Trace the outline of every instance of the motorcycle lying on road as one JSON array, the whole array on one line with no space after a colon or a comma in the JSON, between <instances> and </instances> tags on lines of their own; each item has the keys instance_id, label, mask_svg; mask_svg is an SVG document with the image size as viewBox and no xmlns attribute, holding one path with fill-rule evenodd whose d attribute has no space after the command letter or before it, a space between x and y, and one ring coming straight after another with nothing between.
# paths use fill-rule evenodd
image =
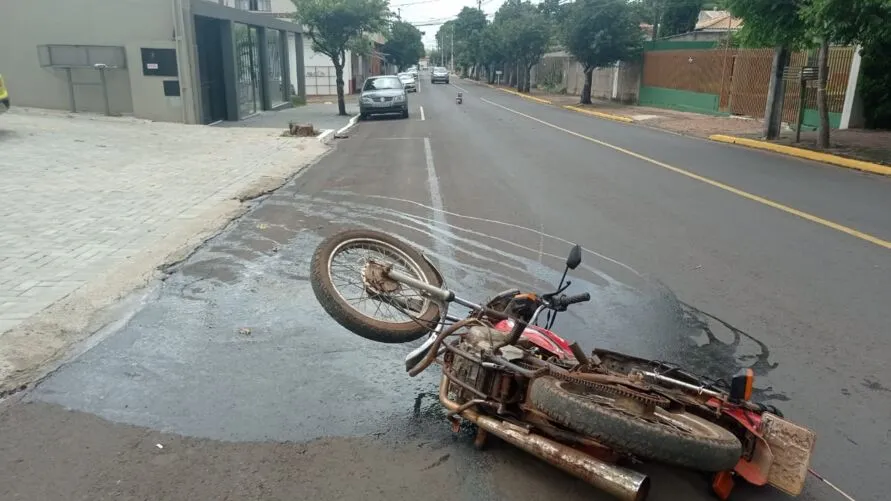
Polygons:
<instances>
[{"instance_id":1,"label":"motorcycle lying on road","mask_svg":"<svg viewBox=\"0 0 891 501\"><path fill-rule=\"evenodd\" d=\"M711 474L711 489L721 499L728 499L737 478L758 486L770 485L793 496L802 493L815 441L815 433L784 419L776 408L751 401L754 373L747 369L726 383L713 381L673 365L600 349L588 353L551 331L558 313L590 299L590 294L567 295L567 273L581 263L581 247L573 246L557 290L544 294L507 290L480 305L464 299L445 287L442 275L425 255L398 238L376 231L361 229L339 232L325 239L316 249L310 266L313 291L326 312L345 328L367 339L387 343L403 343L428 338L405 358L406 369L413 378L436 362L442 367L439 398L456 432L462 419L476 425L475 445L481 449L491 434L625 501L645 500L651 484L647 476L615 463L628 459L655 461ZM448 311L453 303L471 310L465 318L452 317Z\"/></svg>"}]
</instances>

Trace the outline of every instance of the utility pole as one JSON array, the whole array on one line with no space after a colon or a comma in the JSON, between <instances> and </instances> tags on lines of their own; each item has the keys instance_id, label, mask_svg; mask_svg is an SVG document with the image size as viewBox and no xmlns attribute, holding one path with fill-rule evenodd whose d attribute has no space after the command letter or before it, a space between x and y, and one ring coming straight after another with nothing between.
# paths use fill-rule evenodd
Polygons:
<instances>
[{"instance_id":1,"label":"utility pole","mask_svg":"<svg viewBox=\"0 0 891 501\"><path fill-rule=\"evenodd\" d=\"M454 24L452 24L451 35L451 39L450 60L450 72L454 73Z\"/></svg>"},{"instance_id":2,"label":"utility pole","mask_svg":"<svg viewBox=\"0 0 891 501\"><path fill-rule=\"evenodd\" d=\"M481 9L482 0L477 0L478 10L482 10Z\"/></svg>"},{"instance_id":3,"label":"utility pole","mask_svg":"<svg viewBox=\"0 0 891 501\"><path fill-rule=\"evenodd\" d=\"M777 139L780 135L781 129L783 110L784 87L783 82L783 70L788 65L790 56L790 50L784 46L777 46L775 50L771 68L770 84L766 102L764 130L762 134L764 139L771 140Z\"/></svg>"}]
</instances>

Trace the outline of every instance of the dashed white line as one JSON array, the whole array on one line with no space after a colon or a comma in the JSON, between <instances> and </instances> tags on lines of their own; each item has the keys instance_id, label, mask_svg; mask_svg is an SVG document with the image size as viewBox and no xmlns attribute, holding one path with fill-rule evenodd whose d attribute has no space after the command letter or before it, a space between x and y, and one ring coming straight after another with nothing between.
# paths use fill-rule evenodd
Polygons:
<instances>
[{"instance_id":1,"label":"dashed white line","mask_svg":"<svg viewBox=\"0 0 891 501\"><path fill-rule=\"evenodd\" d=\"M445 217L444 207L434 163L430 139L425 136L424 143L428 180L428 187L430 194L433 216L434 225L436 229L442 236L434 239L433 245L434 251L440 258L441 262L450 264L454 262L454 257L450 246L446 242L451 240L453 236ZM443 269L444 273L448 274L450 269Z\"/></svg>"},{"instance_id":2,"label":"dashed white line","mask_svg":"<svg viewBox=\"0 0 891 501\"><path fill-rule=\"evenodd\" d=\"M425 117L423 105L419 107L420 111L420 119L421 121L425 121Z\"/></svg>"},{"instance_id":3,"label":"dashed white line","mask_svg":"<svg viewBox=\"0 0 891 501\"><path fill-rule=\"evenodd\" d=\"M451 84L452 86L456 88L463 93L467 93L466 89L463 88L455 84Z\"/></svg>"}]
</instances>

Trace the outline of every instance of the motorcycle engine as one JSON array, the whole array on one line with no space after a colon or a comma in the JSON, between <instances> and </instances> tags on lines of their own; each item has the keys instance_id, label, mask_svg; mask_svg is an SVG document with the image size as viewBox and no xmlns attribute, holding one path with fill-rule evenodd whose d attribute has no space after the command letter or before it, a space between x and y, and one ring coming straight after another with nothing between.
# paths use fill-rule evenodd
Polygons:
<instances>
[{"instance_id":1,"label":"motorcycle engine","mask_svg":"<svg viewBox=\"0 0 891 501\"><path fill-rule=\"evenodd\" d=\"M503 402L510 399L513 378L501 371L486 368L475 362L454 354L451 366L452 372L457 379L478 391L496 400ZM456 347L466 352L476 355L506 340L510 335L492 328L480 326L469 327L467 334L458 343ZM461 403L480 397L472 392L455 384L450 384L450 397ZM505 346L500 349L503 357L509 360L515 360L523 357L523 351L513 346Z\"/></svg>"}]
</instances>

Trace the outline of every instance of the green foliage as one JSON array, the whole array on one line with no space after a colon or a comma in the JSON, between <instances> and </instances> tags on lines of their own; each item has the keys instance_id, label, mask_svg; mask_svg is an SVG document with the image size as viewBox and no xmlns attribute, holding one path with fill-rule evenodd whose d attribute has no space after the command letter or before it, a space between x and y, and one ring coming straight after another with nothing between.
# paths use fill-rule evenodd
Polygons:
<instances>
[{"instance_id":1,"label":"green foliage","mask_svg":"<svg viewBox=\"0 0 891 501\"><path fill-rule=\"evenodd\" d=\"M742 19L744 24L739 33L740 41L744 46L757 47L768 47L783 46L791 48L798 48L812 44L813 40L809 35L807 25L801 17L800 11L806 0L726 0L728 8L734 16Z\"/></svg>"},{"instance_id":2,"label":"green foliage","mask_svg":"<svg viewBox=\"0 0 891 501\"><path fill-rule=\"evenodd\" d=\"M639 22L653 25L656 32L653 38L661 38L692 31L695 27L699 12L706 8L716 8L715 2L706 2L702 0L633 0L629 5Z\"/></svg>"},{"instance_id":3,"label":"green foliage","mask_svg":"<svg viewBox=\"0 0 891 501\"><path fill-rule=\"evenodd\" d=\"M440 26L435 36L438 45L439 51L446 62L448 62L452 55L453 37L455 21L451 20Z\"/></svg>"},{"instance_id":4,"label":"green foliage","mask_svg":"<svg viewBox=\"0 0 891 501\"><path fill-rule=\"evenodd\" d=\"M500 40L500 48L509 59L516 60L529 67L537 62L549 47L551 26L549 21L530 1L507 0L496 13L493 23L497 28L496 32Z\"/></svg>"},{"instance_id":5,"label":"green foliage","mask_svg":"<svg viewBox=\"0 0 891 501\"><path fill-rule=\"evenodd\" d=\"M370 42L366 37L370 34L381 32L386 28L389 13L387 0L292 0L296 8L295 20L307 27L307 34L312 41L313 50L328 56L335 67L337 93L338 97L338 115L346 115L344 93L343 68L346 62L346 50L352 50L360 53L370 51Z\"/></svg>"},{"instance_id":6,"label":"green foliage","mask_svg":"<svg viewBox=\"0 0 891 501\"><path fill-rule=\"evenodd\" d=\"M662 19L659 25L659 37L666 37L682 33L686 33L694 30L702 4L702 0L674 0L667 3Z\"/></svg>"},{"instance_id":7,"label":"green foliage","mask_svg":"<svg viewBox=\"0 0 891 501\"><path fill-rule=\"evenodd\" d=\"M566 50L588 70L612 64L618 61L630 59L639 53L643 44L643 35L633 10L628 4L607 0L576 0L571 6L563 26L562 35L562 42Z\"/></svg>"},{"instance_id":8,"label":"green foliage","mask_svg":"<svg viewBox=\"0 0 891 501\"><path fill-rule=\"evenodd\" d=\"M383 47L382 51L386 54L387 59L397 66L400 71L413 64L417 63L420 58L424 56L424 50L421 31L414 26L406 22L400 21L396 21L391 25L387 40Z\"/></svg>"},{"instance_id":9,"label":"green foliage","mask_svg":"<svg viewBox=\"0 0 891 501\"><path fill-rule=\"evenodd\" d=\"M884 39L871 41L869 45L864 47L862 54L861 71L859 83L859 89L862 100L867 128L886 129L891 129L891 74L888 63L888 55L891 51L891 34Z\"/></svg>"},{"instance_id":10,"label":"green foliage","mask_svg":"<svg viewBox=\"0 0 891 501\"><path fill-rule=\"evenodd\" d=\"M826 36L833 42L846 44L857 43L867 46L876 43L881 43L891 37L891 1L887 0L809 0L802 5L800 14L816 36Z\"/></svg>"},{"instance_id":11,"label":"green foliage","mask_svg":"<svg viewBox=\"0 0 891 501\"><path fill-rule=\"evenodd\" d=\"M387 0L292 0L296 8L295 19L308 28L308 35L312 41L313 50L329 56L336 67L341 69L345 63L345 51L351 48L357 48L367 44L363 39L366 35L383 31L386 27L389 13Z\"/></svg>"}]
</instances>

